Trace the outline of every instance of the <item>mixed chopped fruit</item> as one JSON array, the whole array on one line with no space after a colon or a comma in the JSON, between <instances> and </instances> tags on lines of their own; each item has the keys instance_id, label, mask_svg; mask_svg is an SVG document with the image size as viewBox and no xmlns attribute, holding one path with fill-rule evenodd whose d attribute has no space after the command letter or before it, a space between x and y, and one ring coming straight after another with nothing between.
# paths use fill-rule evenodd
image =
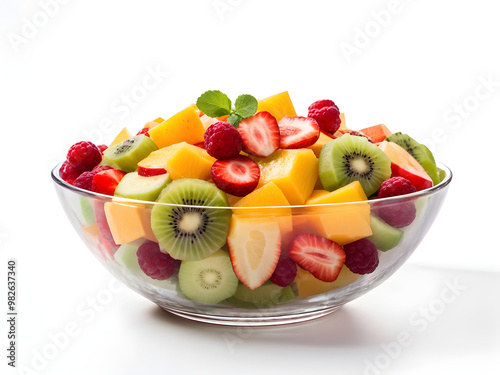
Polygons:
<instances>
[{"instance_id":1,"label":"mixed chopped fruit","mask_svg":"<svg viewBox=\"0 0 500 375\"><path fill-rule=\"evenodd\" d=\"M124 128L109 146L83 141L71 146L59 172L62 179L75 187L115 197L110 201L80 197L85 235L98 244L113 262L157 286L159 281L170 283L181 297L207 304L229 304L245 308L267 307L297 298L304 298L354 283L359 277L377 270L380 255L396 247L402 240L405 228L411 225L417 214L414 197L388 205L382 199L370 205L368 199L393 197L412 193L437 185L444 177L444 172L437 168L430 150L405 134L393 133L383 124L357 130L348 129L344 116L332 100L317 100L308 109L307 116L298 116L287 92L259 101L249 95L241 95L234 103L221 91L208 91L200 96L195 104L166 120L160 118L148 123L134 135Z\"/></svg>"}]
</instances>

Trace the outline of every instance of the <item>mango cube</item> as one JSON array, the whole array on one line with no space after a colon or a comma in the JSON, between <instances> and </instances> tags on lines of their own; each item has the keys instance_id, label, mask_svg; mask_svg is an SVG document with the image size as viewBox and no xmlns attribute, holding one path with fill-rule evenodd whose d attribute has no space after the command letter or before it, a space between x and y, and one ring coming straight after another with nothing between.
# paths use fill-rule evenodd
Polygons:
<instances>
[{"instance_id":1,"label":"mango cube","mask_svg":"<svg viewBox=\"0 0 500 375\"><path fill-rule=\"evenodd\" d=\"M212 165L216 160L212 157L202 148L183 142L175 144L153 152L147 157L138 163L138 167L139 173L148 169L153 170L164 168L173 180L183 178L194 178L207 180L211 177L210 172Z\"/></svg>"},{"instance_id":2,"label":"mango cube","mask_svg":"<svg viewBox=\"0 0 500 375\"><path fill-rule=\"evenodd\" d=\"M181 142L185 142L191 144L195 144L204 141L204 135L205 129L195 109L191 106L182 111L149 130L149 135L159 148L166 147Z\"/></svg>"},{"instance_id":3,"label":"mango cube","mask_svg":"<svg viewBox=\"0 0 500 375\"><path fill-rule=\"evenodd\" d=\"M257 160L261 171L261 175L258 187L262 186L272 181L279 187L291 205L299 205L304 204L306 200L310 195L314 188L318 175L318 160L311 149L298 149L294 150L279 150L275 152L269 157Z\"/></svg>"},{"instance_id":4,"label":"mango cube","mask_svg":"<svg viewBox=\"0 0 500 375\"><path fill-rule=\"evenodd\" d=\"M287 91L278 94L270 97L263 100L259 101L258 106L258 111L266 111L275 117L276 121L278 122L285 116L293 117L297 116L296 112L293 105L289 95Z\"/></svg>"},{"instance_id":5,"label":"mango cube","mask_svg":"<svg viewBox=\"0 0 500 375\"><path fill-rule=\"evenodd\" d=\"M112 147L117 144L122 142L123 141L132 137L132 135L125 126L110 144L109 147Z\"/></svg>"},{"instance_id":6,"label":"mango cube","mask_svg":"<svg viewBox=\"0 0 500 375\"><path fill-rule=\"evenodd\" d=\"M299 298L304 298L323 293L351 284L358 279L359 275L353 273L344 265L341 270L340 274L334 282L324 282L315 278L312 274L302 268L298 267L295 281Z\"/></svg>"},{"instance_id":7,"label":"mango cube","mask_svg":"<svg viewBox=\"0 0 500 375\"><path fill-rule=\"evenodd\" d=\"M306 202L308 205L319 204L344 203L362 201L367 200L366 195L359 181L354 181L349 184L345 186L335 190L331 192L324 190L315 190Z\"/></svg>"},{"instance_id":8,"label":"mango cube","mask_svg":"<svg viewBox=\"0 0 500 375\"><path fill-rule=\"evenodd\" d=\"M333 140L333 138L327 135L322 132L320 132L320 136L316 142L316 143L308 147L309 149L313 150L314 153L318 158L323 145Z\"/></svg>"},{"instance_id":9,"label":"mango cube","mask_svg":"<svg viewBox=\"0 0 500 375\"><path fill-rule=\"evenodd\" d=\"M156 238L151 228L151 210L143 206L112 202L106 202L104 205L104 209L106 217L113 239L116 244L122 244L129 243L143 237L144 238L157 242Z\"/></svg>"}]
</instances>

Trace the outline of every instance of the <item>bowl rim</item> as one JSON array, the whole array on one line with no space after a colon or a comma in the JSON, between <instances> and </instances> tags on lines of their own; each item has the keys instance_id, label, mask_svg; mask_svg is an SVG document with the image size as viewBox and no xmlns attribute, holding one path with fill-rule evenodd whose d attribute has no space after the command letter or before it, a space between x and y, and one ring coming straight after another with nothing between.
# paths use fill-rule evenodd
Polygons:
<instances>
[{"instance_id":1,"label":"bowl rim","mask_svg":"<svg viewBox=\"0 0 500 375\"><path fill-rule=\"evenodd\" d=\"M302 205L276 206L230 207L232 206L200 206L164 203L162 202L138 200L108 195L90 191L73 186L62 179L59 174L59 170L64 162L60 162L51 171L51 177L56 184L65 189L86 197L96 199L111 201L115 203L120 203L134 205L158 205L178 207L206 208L215 209L227 209L240 212L256 210L256 209L266 211L279 210L310 209L316 207L320 208L331 207L339 207L351 205L381 202L389 202L412 198L427 197L433 195L446 188L450 183L453 177L453 174L449 167L440 162L436 162L437 167L445 171L446 175L444 179L439 184L435 185L430 188L401 196L397 196L382 198L374 198L363 201L350 202Z\"/></svg>"}]
</instances>

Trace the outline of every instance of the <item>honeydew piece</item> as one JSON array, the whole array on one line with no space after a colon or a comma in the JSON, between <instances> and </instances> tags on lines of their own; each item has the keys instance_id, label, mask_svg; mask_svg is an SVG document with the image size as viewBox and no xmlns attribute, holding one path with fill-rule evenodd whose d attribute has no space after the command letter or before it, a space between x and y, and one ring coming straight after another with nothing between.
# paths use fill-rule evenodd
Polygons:
<instances>
[{"instance_id":1,"label":"honeydew piece","mask_svg":"<svg viewBox=\"0 0 500 375\"><path fill-rule=\"evenodd\" d=\"M185 142L191 144L195 144L204 141L204 135L205 129L195 109L191 105L189 107L180 112L151 129L149 131L150 136L159 148L166 147L181 142Z\"/></svg>"},{"instance_id":2,"label":"honeydew piece","mask_svg":"<svg viewBox=\"0 0 500 375\"><path fill-rule=\"evenodd\" d=\"M335 190L331 192L324 190L314 190L310 197L306 202L307 205L319 204L344 203L362 201L367 200L366 195L359 181L354 181L349 184L345 186Z\"/></svg>"},{"instance_id":3,"label":"honeydew piece","mask_svg":"<svg viewBox=\"0 0 500 375\"><path fill-rule=\"evenodd\" d=\"M359 275L353 273L344 265L342 268L338 277L334 282L325 282L317 279L310 273L302 268L298 267L295 282L297 289L298 298L305 298L323 293L354 283L359 277Z\"/></svg>"},{"instance_id":4,"label":"honeydew piece","mask_svg":"<svg viewBox=\"0 0 500 375\"><path fill-rule=\"evenodd\" d=\"M262 186L270 182L274 182L278 186L285 196L288 202L292 205L299 205L304 204L306 200L311 194L318 178L318 160L311 149L293 149L291 150L280 150L276 151L269 157L258 160L258 163L261 170L261 175L258 187Z\"/></svg>"},{"instance_id":5,"label":"honeydew piece","mask_svg":"<svg viewBox=\"0 0 500 375\"><path fill-rule=\"evenodd\" d=\"M123 244L118 248L114 255L114 260L122 266L127 268L134 273L138 273L142 271L141 270L138 261L137 252L139 248L146 241L143 239L139 239L129 243Z\"/></svg>"},{"instance_id":6,"label":"honeydew piece","mask_svg":"<svg viewBox=\"0 0 500 375\"><path fill-rule=\"evenodd\" d=\"M212 157L202 148L184 142L180 142L158 150L153 152L147 157L138 163L138 168L165 168L172 180L184 178L193 178L207 180L211 178L210 170L216 159Z\"/></svg>"},{"instance_id":7,"label":"honeydew piece","mask_svg":"<svg viewBox=\"0 0 500 375\"><path fill-rule=\"evenodd\" d=\"M328 143L329 141L333 140L333 138L327 135L322 132L320 132L320 136L316 142L316 143L306 148L312 149L317 158L318 157L319 157L320 152L324 144Z\"/></svg>"},{"instance_id":8,"label":"honeydew piece","mask_svg":"<svg viewBox=\"0 0 500 375\"><path fill-rule=\"evenodd\" d=\"M96 219L94 213L91 201L86 197L82 196L81 198L80 196L80 202L82 214L84 220L86 224L90 225L96 223Z\"/></svg>"},{"instance_id":9,"label":"honeydew piece","mask_svg":"<svg viewBox=\"0 0 500 375\"><path fill-rule=\"evenodd\" d=\"M123 141L132 137L132 135L128 130L125 126L110 144L109 147L115 146L117 144Z\"/></svg>"},{"instance_id":10,"label":"honeydew piece","mask_svg":"<svg viewBox=\"0 0 500 375\"><path fill-rule=\"evenodd\" d=\"M156 238L153 233L151 227L151 209L137 205L114 202L105 202L104 207L105 215L114 241L117 245L128 243L136 240L142 237L157 242Z\"/></svg>"},{"instance_id":11,"label":"honeydew piece","mask_svg":"<svg viewBox=\"0 0 500 375\"><path fill-rule=\"evenodd\" d=\"M313 207L305 213L292 216L293 224L294 233L310 233L324 237L343 245L372 235L372 230L370 224L370 207L368 203L356 203L354 204L341 204L337 206Z\"/></svg>"},{"instance_id":12,"label":"honeydew piece","mask_svg":"<svg viewBox=\"0 0 500 375\"><path fill-rule=\"evenodd\" d=\"M287 91L286 91L259 101L258 106L258 111L266 111L275 117L276 121L278 122L285 116L293 117L298 116L294 108L293 104Z\"/></svg>"}]
</instances>

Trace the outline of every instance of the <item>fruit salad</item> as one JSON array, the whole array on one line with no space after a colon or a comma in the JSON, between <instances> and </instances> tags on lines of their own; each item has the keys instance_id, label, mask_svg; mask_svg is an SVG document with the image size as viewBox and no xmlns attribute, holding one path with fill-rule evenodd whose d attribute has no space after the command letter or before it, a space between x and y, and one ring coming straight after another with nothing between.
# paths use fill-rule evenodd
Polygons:
<instances>
[{"instance_id":1,"label":"fruit salad","mask_svg":"<svg viewBox=\"0 0 500 375\"><path fill-rule=\"evenodd\" d=\"M314 101L302 117L297 114L288 93L284 92L259 101L250 95L240 95L234 103L222 92L214 90L203 93L195 103L168 119L158 118L137 129L136 136L124 128L109 145L96 145L85 140L71 146L59 171L60 178L70 185L93 194L81 194L79 211L82 218L82 231L88 240L98 244L104 258L126 274L157 287L172 290L179 298L206 304L222 304L245 308L265 308L292 300L306 298L350 285L376 271L383 255L396 250L421 210L414 193L439 184L444 178L444 172L438 168L429 149L406 134L392 133L384 123L356 130L348 128L344 115L332 100ZM393 199L389 197L409 196L407 199Z\"/></svg>"}]
</instances>

